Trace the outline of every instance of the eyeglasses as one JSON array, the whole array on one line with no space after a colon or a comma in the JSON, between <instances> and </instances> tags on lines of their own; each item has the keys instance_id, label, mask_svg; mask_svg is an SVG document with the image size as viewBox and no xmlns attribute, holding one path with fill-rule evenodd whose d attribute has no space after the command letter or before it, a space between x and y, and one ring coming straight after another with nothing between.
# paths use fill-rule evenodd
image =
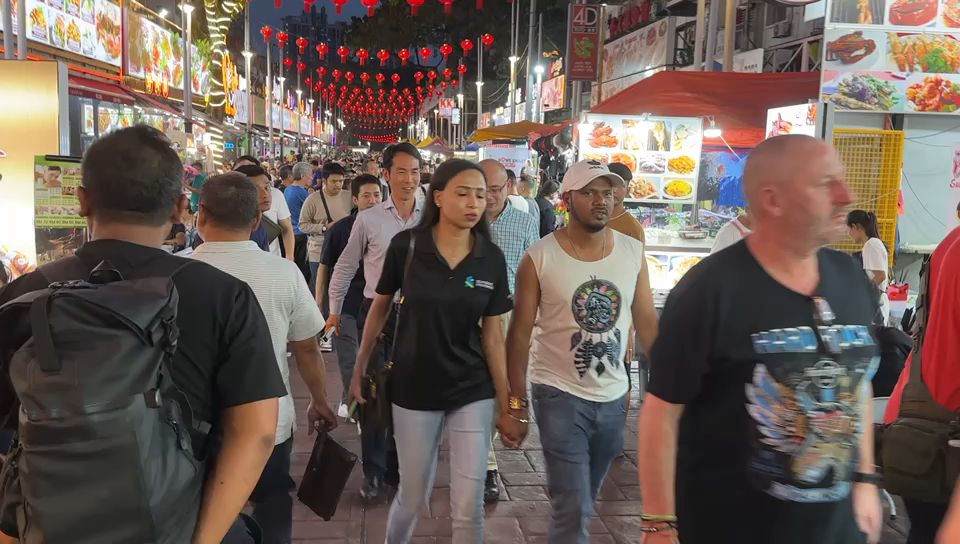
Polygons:
<instances>
[{"instance_id":1,"label":"eyeglasses","mask_svg":"<svg viewBox=\"0 0 960 544\"><path fill-rule=\"evenodd\" d=\"M488 186L486 190L487 190L487 193L494 195L498 195L503 193L503 192L506 187L506 185L500 185L498 186Z\"/></svg>"}]
</instances>

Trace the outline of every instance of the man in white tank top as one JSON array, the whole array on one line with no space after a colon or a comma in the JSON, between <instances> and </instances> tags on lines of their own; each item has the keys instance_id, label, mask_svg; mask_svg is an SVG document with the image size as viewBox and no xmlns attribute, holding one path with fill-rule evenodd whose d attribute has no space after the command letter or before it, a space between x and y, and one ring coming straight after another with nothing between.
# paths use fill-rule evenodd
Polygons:
<instances>
[{"instance_id":1,"label":"man in white tank top","mask_svg":"<svg viewBox=\"0 0 960 544\"><path fill-rule=\"evenodd\" d=\"M502 416L500 424L505 445L517 448L527 434L528 409L526 376L528 363L531 369L533 408L536 413L544 453L553 514L548 539L549 544L586 544L589 540L587 528L595 500L611 462L622 452L626 412L623 400L628 388L626 368L623 361L632 324L646 349L652 346L657 330L657 316L653 304L642 242L607 228L613 207L613 187L625 182L597 161L580 161L567 170L560 190L570 214L570 224L530 247L518 270L514 312L507 343L510 386L510 412Z\"/></svg>"}]
</instances>

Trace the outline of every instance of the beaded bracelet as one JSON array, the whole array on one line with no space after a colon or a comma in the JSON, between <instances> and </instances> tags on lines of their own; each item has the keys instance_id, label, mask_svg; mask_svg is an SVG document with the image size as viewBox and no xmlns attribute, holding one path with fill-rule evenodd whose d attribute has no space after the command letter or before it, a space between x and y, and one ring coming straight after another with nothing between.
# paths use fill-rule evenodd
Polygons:
<instances>
[{"instance_id":1,"label":"beaded bracelet","mask_svg":"<svg viewBox=\"0 0 960 544\"><path fill-rule=\"evenodd\" d=\"M676 527L672 525L667 525L665 526L641 526L639 530L643 533L676 532Z\"/></svg>"}]
</instances>

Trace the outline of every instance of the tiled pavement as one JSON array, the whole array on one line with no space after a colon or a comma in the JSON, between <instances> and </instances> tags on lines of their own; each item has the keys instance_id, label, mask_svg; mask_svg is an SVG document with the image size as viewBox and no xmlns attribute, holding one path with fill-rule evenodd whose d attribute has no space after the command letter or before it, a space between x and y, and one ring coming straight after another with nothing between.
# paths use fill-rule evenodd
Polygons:
<instances>
[{"instance_id":1,"label":"tiled pavement","mask_svg":"<svg viewBox=\"0 0 960 544\"><path fill-rule=\"evenodd\" d=\"M532 428L522 450L507 450L498 442L497 453L502 479L500 502L486 508L485 542L499 544L545 543L550 509L546 493L546 479L543 457L536 428ZM628 414L625 436L626 456L615 461L603 486L591 525L591 543L601 544L639 543L640 500L636 466L636 421L639 404L634 400ZM294 508L294 541L300 544L383 544L388 506L384 504L369 508L362 507L359 491L362 476L359 464L354 470L335 517L325 522L299 503ZM444 544L451 542L451 524L449 516L449 468L446 451L442 450L435 486L428 511L421 512L413 544ZM314 440L306 435L305 409L308 403L308 394L295 369L291 373L297 409L299 429L295 438L292 474L298 484L303 474ZM324 354L327 361L328 395L331 399L340 398L341 386L334 354ZM355 426L342 424L332 435L343 445L359 454L360 442ZM903 515L885 529L882 544L904 544Z\"/></svg>"}]
</instances>

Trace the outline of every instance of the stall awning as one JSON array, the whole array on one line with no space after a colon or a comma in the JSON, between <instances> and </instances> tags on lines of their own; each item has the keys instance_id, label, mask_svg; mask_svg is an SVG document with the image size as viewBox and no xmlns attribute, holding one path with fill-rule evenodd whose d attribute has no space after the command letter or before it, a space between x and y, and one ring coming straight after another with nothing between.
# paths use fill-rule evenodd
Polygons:
<instances>
[{"instance_id":1,"label":"stall awning","mask_svg":"<svg viewBox=\"0 0 960 544\"><path fill-rule=\"evenodd\" d=\"M155 98L148 94L137 92L133 94L144 106L154 108L165 112L171 115L183 118L183 113L167 102L161 99Z\"/></svg>"},{"instance_id":2,"label":"stall awning","mask_svg":"<svg viewBox=\"0 0 960 544\"><path fill-rule=\"evenodd\" d=\"M453 155L453 151L445 141L443 138L437 137L429 137L416 145L418 148L427 150L431 152L446 155Z\"/></svg>"},{"instance_id":3,"label":"stall awning","mask_svg":"<svg viewBox=\"0 0 960 544\"><path fill-rule=\"evenodd\" d=\"M75 96L80 96L119 104L132 105L135 103L134 97L117 84L89 78L72 75L68 75L68 82L69 94Z\"/></svg>"},{"instance_id":4,"label":"stall awning","mask_svg":"<svg viewBox=\"0 0 960 544\"><path fill-rule=\"evenodd\" d=\"M495 140L500 139L527 139L531 133L535 133L541 136L551 135L565 128L568 124L546 124L536 123L529 121L521 121L519 122L485 128L477 130L471 138L474 142Z\"/></svg>"},{"instance_id":5,"label":"stall awning","mask_svg":"<svg viewBox=\"0 0 960 544\"><path fill-rule=\"evenodd\" d=\"M819 97L820 72L758 73L663 71L643 80L614 95L591 109L591 113L638 115L644 113L655 115L686 117L713 116L718 127L725 131L729 129L762 129L766 121L767 109L806 103Z\"/></svg>"}]
</instances>

